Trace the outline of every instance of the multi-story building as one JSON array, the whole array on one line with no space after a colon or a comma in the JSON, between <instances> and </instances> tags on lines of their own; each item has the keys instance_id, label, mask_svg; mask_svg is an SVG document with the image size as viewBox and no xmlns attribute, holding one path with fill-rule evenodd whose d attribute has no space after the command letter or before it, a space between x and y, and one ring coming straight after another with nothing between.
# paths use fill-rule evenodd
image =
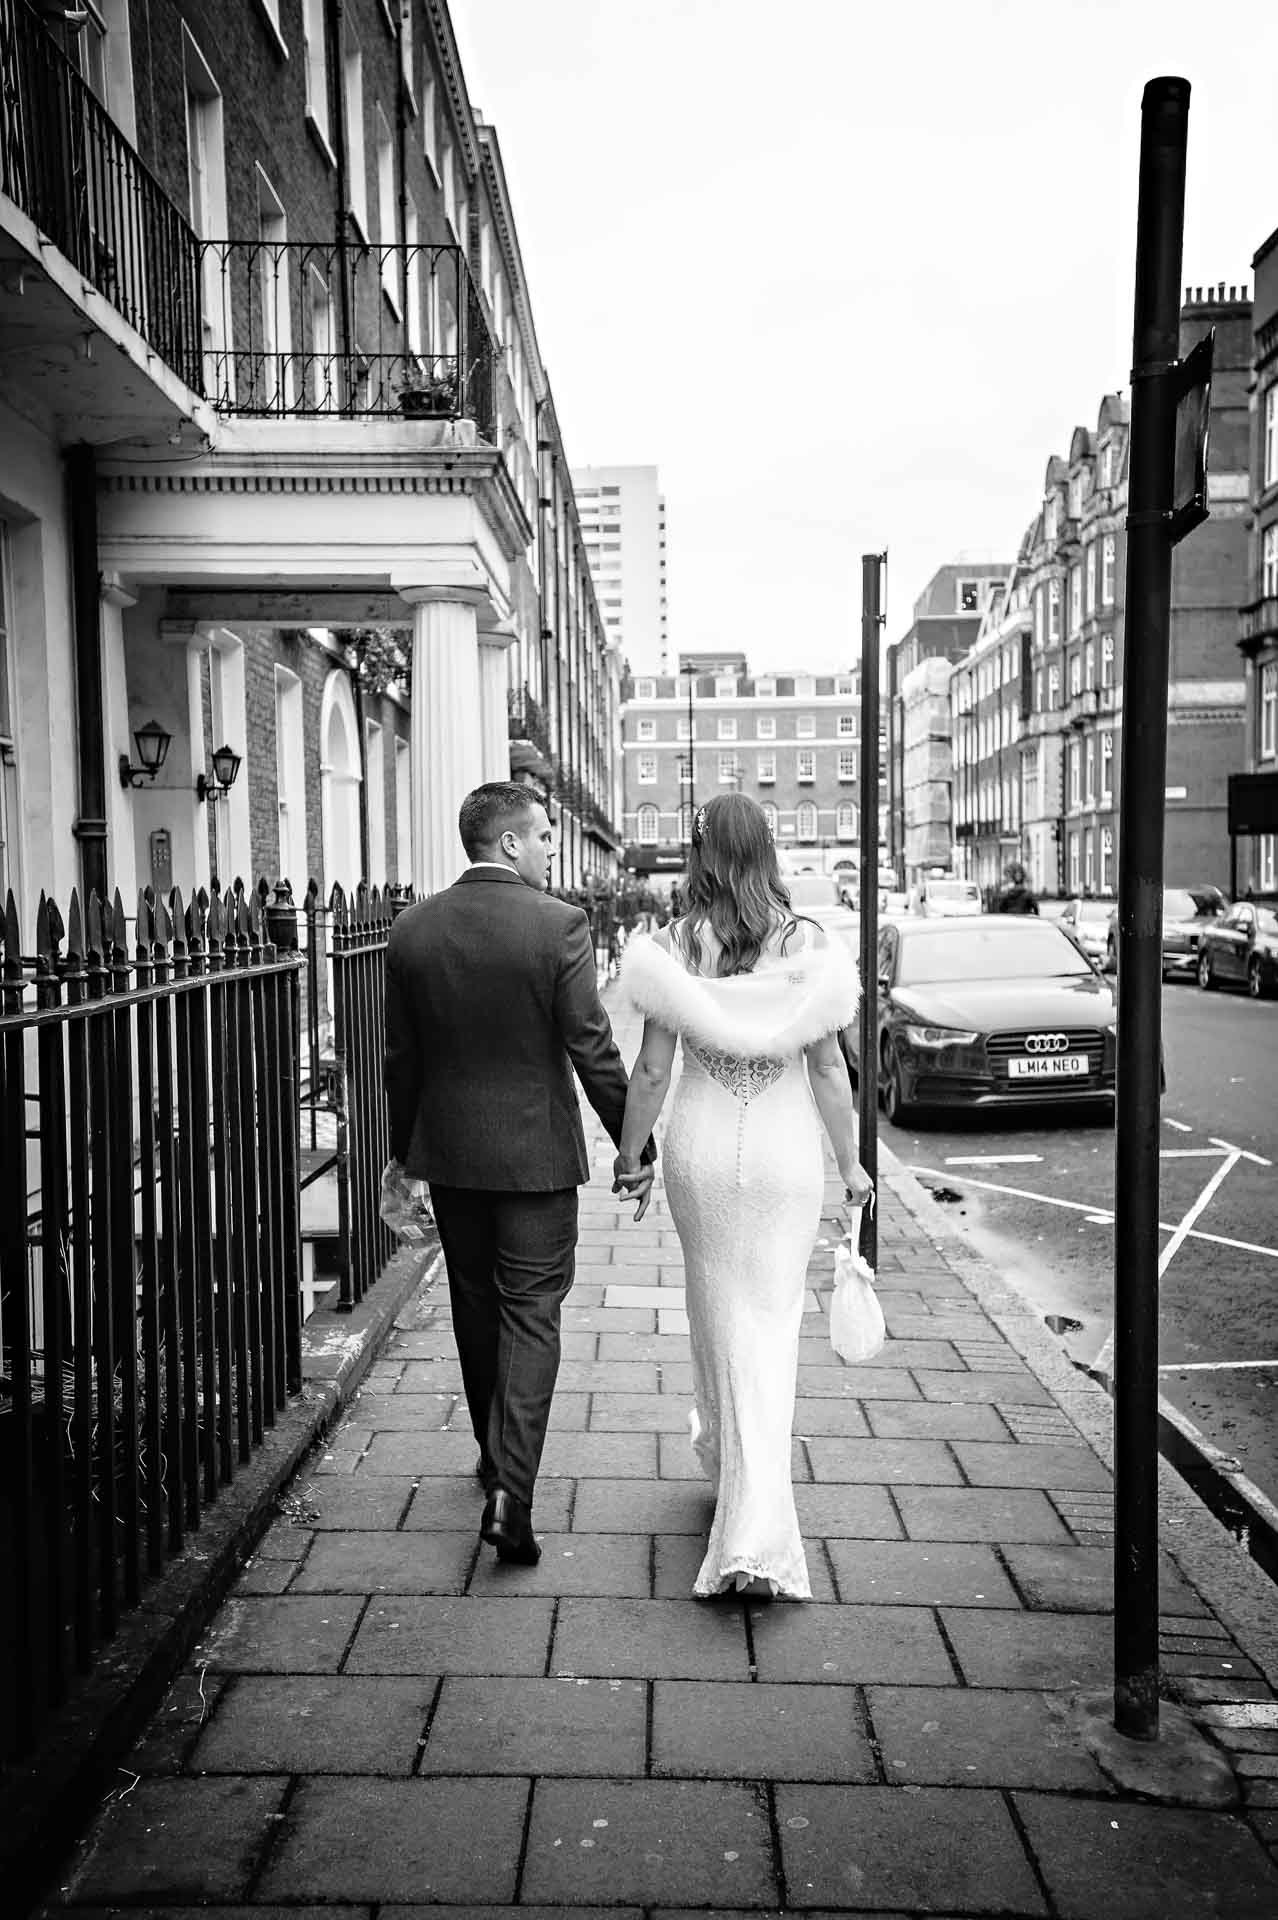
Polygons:
<instances>
[{"instance_id":1,"label":"multi-story building","mask_svg":"<svg viewBox=\"0 0 1278 1920\"><path fill-rule=\"evenodd\" d=\"M575 468L572 476L584 536L607 632L633 673L669 673L666 553L666 503L660 492L657 467L639 466Z\"/></svg>"},{"instance_id":2,"label":"multi-story building","mask_svg":"<svg viewBox=\"0 0 1278 1920\"><path fill-rule=\"evenodd\" d=\"M914 603L912 623L906 633L887 649L881 704L885 730L884 752L886 833L880 836L883 864L895 867L902 881L917 877L906 873L905 768L905 680L926 660L956 661L964 656L975 641L990 593L1008 571L1006 562L955 562L940 568ZM911 723L915 737L911 771L914 780L930 789L950 778L949 722L946 716L930 751L924 749L919 715ZM930 702L937 691L924 676L912 683L916 696ZM912 808L926 807L929 829L937 823L929 818L936 808L936 793L929 793L927 800L917 799ZM940 845L941 832L927 833L928 844ZM943 863L948 865L952 854L947 840ZM939 712L928 706L929 725Z\"/></svg>"},{"instance_id":3,"label":"multi-story building","mask_svg":"<svg viewBox=\"0 0 1278 1920\"><path fill-rule=\"evenodd\" d=\"M1067 457L1052 456L1047 465L1041 507L1023 539L1018 560L954 681L955 775L963 864L972 877L993 888L1012 857L1025 866L1033 889L1044 895L1114 894L1117 885L1125 634L1125 546L1130 410L1124 397L1111 393L1101 403L1095 431L1076 427ZM1166 789L1152 800L1166 809L1165 873L1170 884L1227 884L1226 781L1241 763L1243 686L1233 654L1237 610L1245 596L1246 358L1250 351L1251 304L1223 286L1188 298L1181 314L1180 351L1185 355L1210 326L1216 329L1210 429L1209 518L1173 551Z\"/></svg>"},{"instance_id":4,"label":"multi-story building","mask_svg":"<svg viewBox=\"0 0 1278 1920\"><path fill-rule=\"evenodd\" d=\"M1275 229L1254 257L1253 349L1251 391L1249 600L1242 613L1239 642L1245 659L1246 683L1244 769L1253 777L1250 810L1264 830L1239 840L1235 852L1237 889L1272 895L1278 893L1278 233Z\"/></svg>"},{"instance_id":5,"label":"multi-story building","mask_svg":"<svg viewBox=\"0 0 1278 1920\"><path fill-rule=\"evenodd\" d=\"M694 808L719 792L734 790L749 794L763 805L779 848L791 870L834 872L855 868L859 839L860 712L855 675L792 674L729 673L637 676L628 681L623 717L626 867L639 874L677 873L685 867Z\"/></svg>"},{"instance_id":6,"label":"multi-story building","mask_svg":"<svg viewBox=\"0 0 1278 1920\"><path fill-rule=\"evenodd\" d=\"M612 855L608 827L616 807L619 664L597 606L568 488L544 507L538 466L560 450L495 132L474 113L444 1L276 0L228 10L207 0L143 11L117 0L76 11L0 0L4 135L0 145L0 762L2 867L29 930L41 887L64 902L73 884L122 891L284 873L294 881L446 884L461 865L456 804L479 779L509 777L511 730L524 731L525 694L547 713L548 772L562 809L566 884Z\"/></svg>"}]
</instances>

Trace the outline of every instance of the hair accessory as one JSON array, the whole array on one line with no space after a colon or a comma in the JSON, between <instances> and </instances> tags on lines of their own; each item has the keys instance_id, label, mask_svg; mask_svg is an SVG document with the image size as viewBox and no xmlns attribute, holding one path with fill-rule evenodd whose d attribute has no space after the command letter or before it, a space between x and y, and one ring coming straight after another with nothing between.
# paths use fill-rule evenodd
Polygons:
<instances>
[{"instance_id":1,"label":"hair accessory","mask_svg":"<svg viewBox=\"0 0 1278 1920\"><path fill-rule=\"evenodd\" d=\"M697 809L693 818L692 837L694 844L700 844L703 838L706 819L706 805L701 805Z\"/></svg>"}]
</instances>

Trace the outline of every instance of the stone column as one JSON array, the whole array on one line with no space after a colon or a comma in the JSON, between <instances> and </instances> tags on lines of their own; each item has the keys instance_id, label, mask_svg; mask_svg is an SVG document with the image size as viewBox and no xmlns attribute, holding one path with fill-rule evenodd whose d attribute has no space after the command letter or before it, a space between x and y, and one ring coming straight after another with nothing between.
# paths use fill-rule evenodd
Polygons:
<instances>
[{"instance_id":1,"label":"stone column","mask_svg":"<svg viewBox=\"0 0 1278 1920\"><path fill-rule=\"evenodd\" d=\"M413 609L411 748L413 883L418 892L433 892L450 885L466 862L457 833L457 813L464 794L485 780L476 593L465 588L405 587L399 591Z\"/></svg>"},{"instance_id":2,"label":"stone column","mask_svg":"<svg viewBox=\"0 0 1278 1920\"><path fill-rule=\"evenodd\" d=\"M481 625L478 632L483 777L486 782L510 780L510 768L508 712L509 650L515 638L512 622L502 621L491 627Z\"/></svg>"},{"instance_id":3,"label":"stone column","mask_svg":"<svg viewBox=\"0 0 1278 1920\"><path fill-rule=\"evenodd\" d=\"M108 887L120 890L127 915L133 913L136 903L138 869L132 789L122 788L118 775L118 764L121 753L134 760L134 744L131 732L123 623L123 612L136 604L138 596L115 574L102 573L99 577L104 729L106 748L106 863Z\"/></svg>"}]
</instances>

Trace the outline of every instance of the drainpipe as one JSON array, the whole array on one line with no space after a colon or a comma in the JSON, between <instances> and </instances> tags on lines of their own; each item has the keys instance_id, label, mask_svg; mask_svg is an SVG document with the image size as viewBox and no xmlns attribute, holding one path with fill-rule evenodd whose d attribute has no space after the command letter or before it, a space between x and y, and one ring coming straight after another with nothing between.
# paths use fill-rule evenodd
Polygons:
<instances>
[{"instance_id":1,"label":"drainpipe","mask_svg":"<svg viewBox=\"0 0 1278 1920\"><path fill-rule=\"evenodd\" d=\"M91 444L81 443L66 453L71 549L76 695L79 812L71 831L80 845L84 905L94 891L105 902L107 893L105 750L101 647L96 476L96 453Z\"/></svg>"},{"instance_id":2,"label":"drainpipe","mask_svg":"<svg viewBox=\"0 0 1278 1920\"><path fill-rule=\"evenodd\" d=\"M336 80L333 121L337 200L335 228L339 282L339 306L341 337L341 361L348 405L351 391L350 368L353 344L352 335L351 291L347 269L349 188L343 41L344 0L327 0L326 23L331 68Z\"/></svg>"},{"instance_id":3,"label":"drainpipe","mask_svg":"<svg viewBox=\"0 0 1278 1920\"><path fill-rule=\"evenodd\" d=\"M405 73L404 54L404 10L401 4L397 13L396 44L398 71L396 94L396 127L399 179L397 240L402 249L400 256L400 295L405 357L408 352L408 332L410 265L407 255L407 139L409 83Z\"/></svg>"},{"instance_id":4,"label":"drainpipe","mask_svg":"<svg viewBox=\"0 0 1278 1920\"><path fill-rule=\"evenodd\" d=\"M371 890L369 816L367 751L360 655L357 651L355 664L346 666L351 687L357 722L358 751L361 776L359 784L359 818L361 874Z\"/></svg>"}]
</instances>

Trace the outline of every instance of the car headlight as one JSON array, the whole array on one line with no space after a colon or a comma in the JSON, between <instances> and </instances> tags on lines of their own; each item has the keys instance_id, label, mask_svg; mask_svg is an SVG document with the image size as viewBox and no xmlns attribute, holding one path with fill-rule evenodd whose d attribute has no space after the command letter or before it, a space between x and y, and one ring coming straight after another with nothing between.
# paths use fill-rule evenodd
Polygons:
<instances>
[{"instance_id":1,"label":"car headlight","mask_svg":"<svg viewBox=\"0 0 1278 1920\"><path fill-rule=\"evenodd\" d=\"M905 1029L907 1039L915 1048L936 1050L951 1046L965 1046L974 1044L978 1037L977 1032L940 1026L908 1024Z\"/></svg>"}]
</instances>

